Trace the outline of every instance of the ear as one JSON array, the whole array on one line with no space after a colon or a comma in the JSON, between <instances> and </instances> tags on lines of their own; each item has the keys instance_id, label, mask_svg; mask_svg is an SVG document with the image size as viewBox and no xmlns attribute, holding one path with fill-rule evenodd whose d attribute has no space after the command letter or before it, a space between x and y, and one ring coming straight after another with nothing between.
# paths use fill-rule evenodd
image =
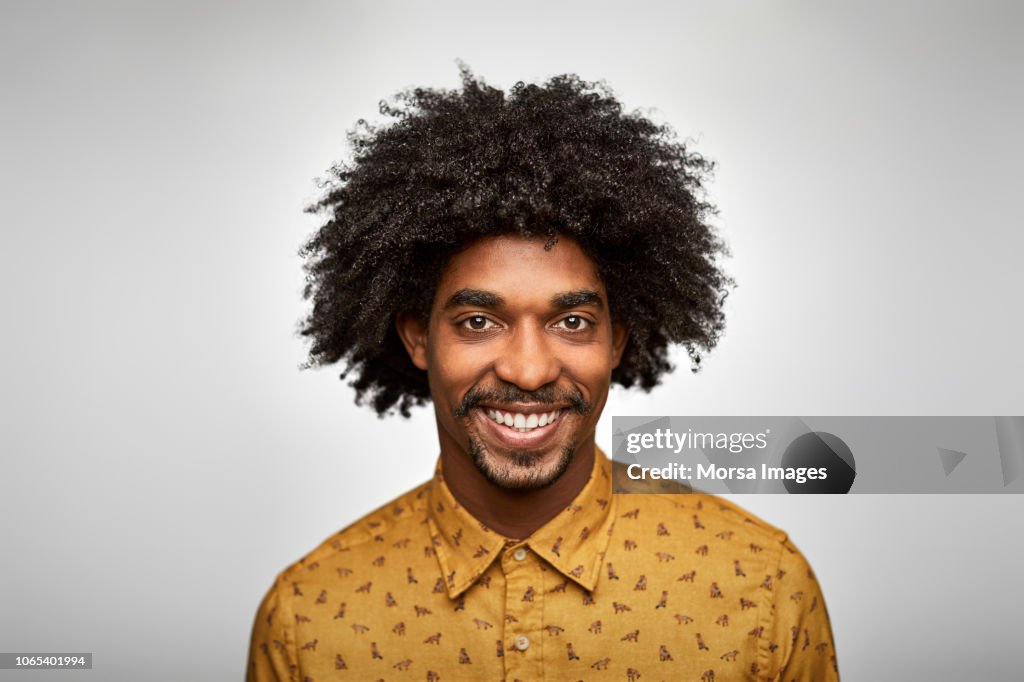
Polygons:
<instances>
[{"instance_id":1,"label":"ear","mask_svg":"<svg viewBox=\"0 0 1024 682\"><path fill-rule=\"evenodd\" d=\"M626 325L618 322L613 322L612 327L613 342L612 353L612 369L617 368L620 364L623 353L629 337L629 330Z\"/></svg>"},{"instance_id":2,"label":"ear","mask_svg":"<svg viewBox=\"0 0 1024 682\"><path fill-rule=\"evenodd\" d=\"M395 322L397 332L413 363L418 368L425 371L427 367L427 331L426 324L413 312L401 312L396 315Z\"/></svg>"}]
</instances>

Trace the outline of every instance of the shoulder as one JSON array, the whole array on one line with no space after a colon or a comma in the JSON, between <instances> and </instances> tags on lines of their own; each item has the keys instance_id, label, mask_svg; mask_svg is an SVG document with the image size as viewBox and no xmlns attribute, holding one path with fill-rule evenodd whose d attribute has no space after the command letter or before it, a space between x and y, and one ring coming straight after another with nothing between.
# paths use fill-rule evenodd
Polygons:
<instances>
[{"instance_id":1,"label":"shoulder","mask_svg":"<svg viewBox=\"0 0 1024 682\"><path fill-rule=\"evenodd\" d=\"M615 491L620 515L627 514L636 509L648 509L652 512L670 518L677 523L682 521L698 529L714 529L715 533L734 539L745 540L753 544L755 553L761 549L770 549L773 554L782 552L787 543L787 533L746 510L738 504L713 494L698 491L687 485L672 480L644 481L634 481L614 471L613 479L616 483ZM623 466L619 462L614 462L613 467Z\"/></svg>"},{"instance_id":2,"label":"shoulder","mask_svg":"<svg viewBox=\"0 0 1024 682\"><path fill-rule=\"evenodd\" d=\"M431 481L426 481L365 515L325 539L309 552L286 567L279 575L279 582L292 583L311 572L337 565L350 563L372 553L379 554L383 551L381 545L389 548L397 536L411 534L416 528L426 528L423 524L426 513Z\"/></svg>"}]
</instances>

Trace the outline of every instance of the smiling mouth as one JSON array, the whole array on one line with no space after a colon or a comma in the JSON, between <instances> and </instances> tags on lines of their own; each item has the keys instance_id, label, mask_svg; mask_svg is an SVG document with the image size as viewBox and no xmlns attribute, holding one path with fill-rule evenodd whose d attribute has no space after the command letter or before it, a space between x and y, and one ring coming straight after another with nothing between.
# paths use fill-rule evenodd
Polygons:
<instances>
[{"instance_id":1,"label":"smiling mouth","mask_svg":"<svg viewBox=\"0 0 1024 682\"><path fill-rule=\"evenodd\" d=\"M491 408L481 408L487 417L497 424L501 425L520 433L528 433L545 427L556 422L562 411L561 408L541 413L528 413L504 411Z\"/></svg>"}]
</instances>

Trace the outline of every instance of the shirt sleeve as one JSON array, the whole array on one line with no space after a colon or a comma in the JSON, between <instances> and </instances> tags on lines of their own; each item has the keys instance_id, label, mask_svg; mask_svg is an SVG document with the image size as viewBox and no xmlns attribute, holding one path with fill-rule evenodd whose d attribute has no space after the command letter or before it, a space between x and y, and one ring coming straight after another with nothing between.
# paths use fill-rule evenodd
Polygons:
<instances>
[{"instance_id":1,"label":"shirt sleeve","mask_svg":"<svg viewBox=\"0 0 1024 682\"><path fill-rule=\"evenodd\" d=\"M295 659L294 638L289 629L289 616L287 610L287 603L280 597L280 577L265 595L257 611L251 636L246 678L246 682L295 682L297 678L297 667Z\"/></svg>"},{"instance_id":2,"label":"shirt sleeve","mask_svg":"<svg viewBox=\"0 0 1024 682\"><path fill-rule=\"evenodd\" d=\"M773 650L770 680L774 682L839 682L838 666L830 622L824 598L818 582L807 560L787 537L783 543L779 565L773 580L775 621L772 640Z\"/></svg>"}]
</instances>

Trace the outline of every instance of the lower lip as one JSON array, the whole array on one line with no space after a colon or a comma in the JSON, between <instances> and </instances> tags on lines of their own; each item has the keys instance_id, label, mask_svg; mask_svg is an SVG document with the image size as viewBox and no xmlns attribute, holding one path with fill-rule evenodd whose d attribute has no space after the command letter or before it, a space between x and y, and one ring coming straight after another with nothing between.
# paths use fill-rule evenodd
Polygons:
<instances>
[{"instance_id":1,"label":"lower lip","mask_svg":"<svg viewBox=\"0 0 1024 682\"><path fill-rule=\"evenodd\" d=\"M553 440L566 418L568 410L563 407L554 422L527 432L520 432L504 425L500 425L488 416L483 409L476 409L477 417L487 423L484 428L497 440L507 447L514 448L529 448L533 449L545 446Z\"/></svg>"}]
</instances>

